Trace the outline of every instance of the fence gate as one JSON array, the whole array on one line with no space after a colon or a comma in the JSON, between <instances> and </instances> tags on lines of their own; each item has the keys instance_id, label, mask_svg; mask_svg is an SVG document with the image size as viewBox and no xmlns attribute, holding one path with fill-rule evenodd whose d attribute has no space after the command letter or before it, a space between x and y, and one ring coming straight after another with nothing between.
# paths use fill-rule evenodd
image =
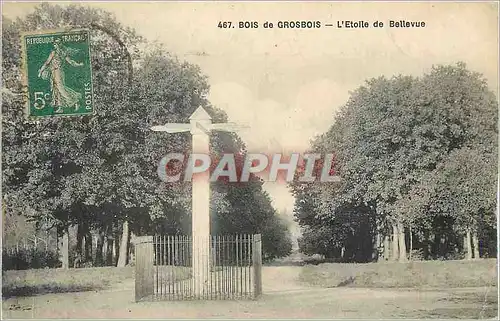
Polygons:
<instances>
[{"instance_id":1,"label":"fence gate","mask_svg":"<svg viewBox=\"0 0 500 321\"><path fill-rule=\"evenodd\" d=\"M261 271L262 267L261 250L261 234L254 235L239 235L213 236L203 241L209 243L210 249L209 265L203 268L209 270L205 272L205 286L200 290L195 290L193 273L199 273L200 266L193 269L192 263L193 255L202 255L198 253L192 253L192 238L188 236L177 235L173 236L150 236L136 237L133 242L135 247L135 300L179 300L202 299L208 300L241 299L245 298L256 299L262 292L262 284Z\"/></svg>"}]
</instances>

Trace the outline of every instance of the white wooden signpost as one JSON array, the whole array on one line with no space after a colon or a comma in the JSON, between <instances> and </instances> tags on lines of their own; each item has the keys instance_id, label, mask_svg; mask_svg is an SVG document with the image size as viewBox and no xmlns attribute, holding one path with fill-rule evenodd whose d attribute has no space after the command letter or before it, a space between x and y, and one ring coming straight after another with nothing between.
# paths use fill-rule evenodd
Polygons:
<instances>
[{"instance_id":1,"label":"white wooden signpost","mask_svg":"<svg viewBox=\"0 0 500 321\"><path fill-rule=\"evenodd\" d=\"M210 215L209 211L210 207L210 174L208 170L196 175L192 180L192 256L193 278L193 287L195 294L200 295L204 292L209 293L207 288L210 269ZM192 136L192 153L209 155L210 133L212 130L219 131L234 132L239 130L245 128L234 123L219 123L213 124L211 118L204 108L200 106L196 110L190 117L190 123L170 123L150 128L154 131L163 131L169 133L190 132ZM194 162L191 166L195 166Z\"/></svg>"}]
</instances>

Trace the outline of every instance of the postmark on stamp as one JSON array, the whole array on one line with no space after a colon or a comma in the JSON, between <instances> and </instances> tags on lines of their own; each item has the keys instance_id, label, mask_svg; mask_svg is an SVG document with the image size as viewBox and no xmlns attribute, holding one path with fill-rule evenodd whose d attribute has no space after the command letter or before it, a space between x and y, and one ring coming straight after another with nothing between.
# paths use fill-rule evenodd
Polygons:
<instances>
[{"instance_id":1,"label":"postmark on stamp","mask_svg":"<svg viewBox=\"0 0 500 321\"><path fill-rule=\"evenodd\" d=\"M24 59L24 77L28 90L27 116L31 118L35 118L55 116L72 116L94 114L92 84L92 72L90 56L90 34L88 30L79 29L68 31L45 31L33 33L26 33L22 35L22 44Z\"/></svg>"}]
</instances>

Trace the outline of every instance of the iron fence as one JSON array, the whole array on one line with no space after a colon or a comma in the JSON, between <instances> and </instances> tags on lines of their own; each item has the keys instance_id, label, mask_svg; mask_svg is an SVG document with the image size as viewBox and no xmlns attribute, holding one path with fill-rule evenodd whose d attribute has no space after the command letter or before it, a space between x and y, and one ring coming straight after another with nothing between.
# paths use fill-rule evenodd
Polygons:
<instances>
[{"instance_id":1,"label":"iron fence","mask_svg":"<svg viewBox=\"0 0 500 321\"><path fill-rule=\"evenodd\" d=\"M244 235L211 236L206 238L197 239L197 249L193 256L193 237L181 235L169 236L153 236L137 237L134 241L136 256L136 282L135 287L136 301L145 300L186 300L195 299L214 300L256 298L262 293L261 269L262 265L261 250L261 235ZM209 258L204 261L199 259L205 253L209 253ZM201 275L202 284L197 284L201 277L195 278L195 274ZM207 262L207 264L200 264L200 262Z\"/></svg>"}]
</instances>

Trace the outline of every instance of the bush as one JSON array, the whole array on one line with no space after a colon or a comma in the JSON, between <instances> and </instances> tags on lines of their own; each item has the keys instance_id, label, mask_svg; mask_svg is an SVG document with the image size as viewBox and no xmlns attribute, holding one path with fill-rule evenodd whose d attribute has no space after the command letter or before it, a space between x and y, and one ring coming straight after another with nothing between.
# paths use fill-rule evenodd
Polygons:
<instances>
[{"instance_id":1,"label":"bush","mask_svg":"<svg viewBox=\"0 0 500 321\"><path fill-rule=\"evenodd\" d=\"M59 269L39 269L16 271L5 271L2 275L2 295L3 299L14 296L29 296L50 293L63 293L72 292L95 291L106 289L121 282L134 279L134 268L99 267L101 268Z\"/></svg>"},{"instance_id":2,"label":"bush","mask_svg":"<svg viewBox=\"0 0 500 321\"><path fill-rule=\"evenodd\" d=\"M25 270L29 269L52 268L60 267L61 265L56 251L47 250L43 250L35 248L30 248L28 249L23 249L15 250L3 249L2 254L2 270Z\"/></svg>"},{"instance_id":3,"label":"bush","mask_svg":"<svg viewBox=\"0 0 500 321\"><path fill-rule=\"evenodd\" d=\"M425 259L425 254L423 249L413 249L411 253L411 261L424 261ZM409 256L408 257L410 260Z\"/></svg>"},{"instance_id":4,"label":"bush","mask_svg":"<svg viewBox=\"0 0 500 321\"><path fill-rule=\"evenodd\" d=\"M317 265L308 265L303 267L299 276L299 280L313 286L326 287L341 287L339 286L390 288L451 287L488 287L497 285L497 262L494 258L468 261L422 261L402 263L394 262L388 262L361 264L345 263L324 263Z\"/></svg>"}]
</instances>

